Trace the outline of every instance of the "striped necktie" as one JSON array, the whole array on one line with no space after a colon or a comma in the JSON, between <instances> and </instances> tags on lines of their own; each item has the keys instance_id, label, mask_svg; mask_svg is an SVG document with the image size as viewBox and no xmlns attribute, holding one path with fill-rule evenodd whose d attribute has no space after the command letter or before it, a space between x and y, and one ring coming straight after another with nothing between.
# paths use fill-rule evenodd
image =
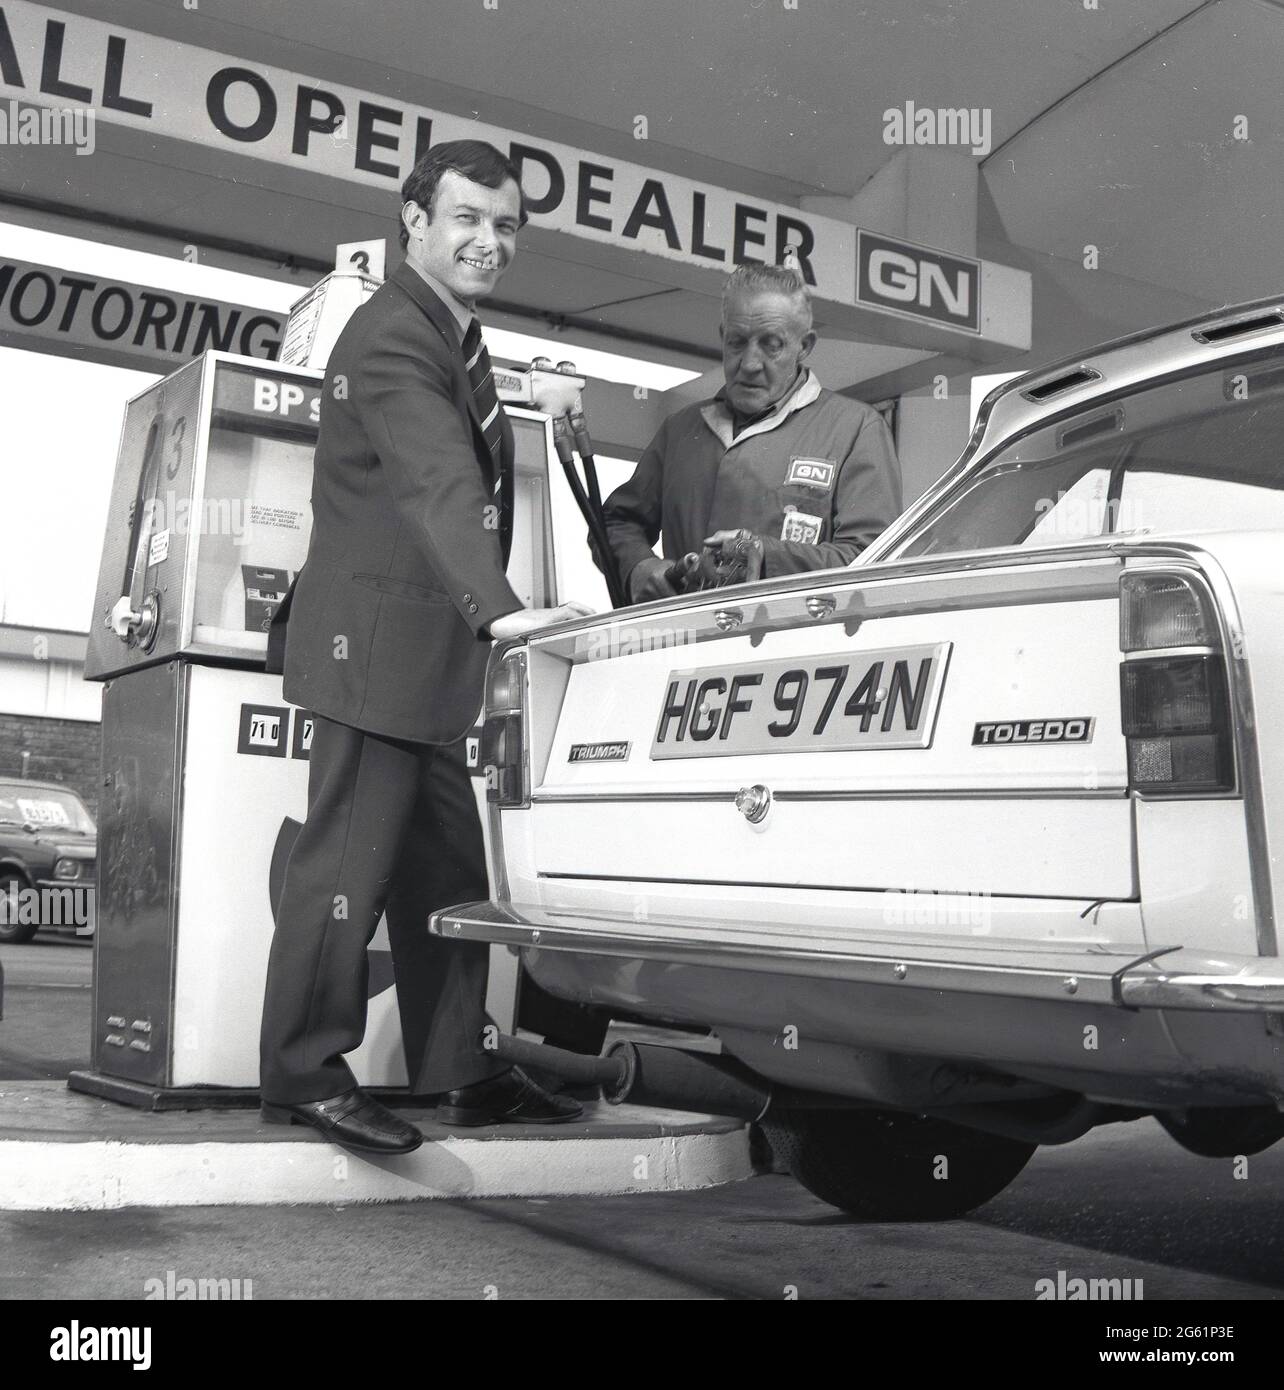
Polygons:
<instances>
[{"instance_id":1,"label":"striped necktie","mask_svg":"<svg viewBox=\"0 0 1284 1390\"><path fill-rule=\"evenodd\" d=\"M502 460L502 429L500 417L500 404L496 390L490 357L482 339L481 325L475 316L470 322L462 343L473 398L492 459L493 493L495 503L500 507L501 533L506 534L510 515L508 483Z\"/></svg>"}]
</instances>

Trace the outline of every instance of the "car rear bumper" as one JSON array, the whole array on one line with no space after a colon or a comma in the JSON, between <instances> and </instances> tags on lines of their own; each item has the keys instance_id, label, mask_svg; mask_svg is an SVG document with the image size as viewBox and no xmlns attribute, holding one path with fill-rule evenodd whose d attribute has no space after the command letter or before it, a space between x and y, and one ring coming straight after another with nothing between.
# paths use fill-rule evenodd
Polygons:
<instances>
[{"instance_id":1,"label":"car rear bumper","mask_svg":"<svg viewBox=\"0 0 1284 1390\"><path fill-rule=\"evenodd\" d=\"M1114 1006L1131 1010L1284 1013L1284 962L1274 957L1219 956L1174 946L1142 951L1124 946L1103 947L972 939L900 941L844 938L832 931L806 939L765 926L741 925L734 941L720 941L707 925L688 920L644 921L530 905L475 902L434 912L429 931L444 937L539 949L873 984L910 990Z\"/></svg>"}]
</instances>

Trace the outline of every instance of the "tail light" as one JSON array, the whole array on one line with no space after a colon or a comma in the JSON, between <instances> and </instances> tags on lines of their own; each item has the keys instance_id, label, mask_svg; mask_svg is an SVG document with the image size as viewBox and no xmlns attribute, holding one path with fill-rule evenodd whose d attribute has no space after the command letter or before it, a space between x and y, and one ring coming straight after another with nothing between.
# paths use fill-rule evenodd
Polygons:
<instances>
[{"instance_id":1,"label":"tail light","mask_svg":"<svg viewBox=\"0 0 1284 1390\"><path fill-rule=\"evenodd\" d=\"M521 807L529 804L529 781L525 742L526 653L524 647L516 647L492 659L487 675L480 760L485 776L488 802L504 807Z\"/></svg>"},{"instance_id":2,"label":"tail light","mask_svg":"<svg viewBox=\"0 0 1284 1390\"><path fill-rule=\"evenodd\" d=\"M1125 653L1179 647L1220 647L1216 616L1207 597L1187 577L1175 575L1130 574L1124 577L1121 586L1121 648Z\"/></svg>"},{"instance_id":3,"label":"tail light","mask_svg":"<svg viewBox=\"0 0 1284 1390\"><path fill-rule=\"evenodd\" d=\"M1121 646L1125 653L1163 652L1156 656L1132 655L1121 666L1122 727L1127 743L1130 788L1153 794L1196 795L1232 792L1235 784L1232 726L1226 672L1217 620L1210 596L1198 582L1183 575L1126 575L1121 584Z\"/></svg>"}]
</instances>

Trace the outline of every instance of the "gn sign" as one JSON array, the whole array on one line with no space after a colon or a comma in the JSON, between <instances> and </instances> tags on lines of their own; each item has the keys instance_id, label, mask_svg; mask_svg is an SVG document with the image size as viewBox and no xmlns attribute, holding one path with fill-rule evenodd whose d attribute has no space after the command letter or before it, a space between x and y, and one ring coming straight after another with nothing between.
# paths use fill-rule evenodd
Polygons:
<instances>
[{"instance_id":1,"label":"gn sign","mask_svg":"<svg viewBox=\"0 0 1284 1390\"><path fill-rule=\"evenodd\" d=\"M980 298L981 262L959 257L861 230L857 239L857 301L883 310L932 321L975 333L980 332Z\"/></svg>"}]
</instances>

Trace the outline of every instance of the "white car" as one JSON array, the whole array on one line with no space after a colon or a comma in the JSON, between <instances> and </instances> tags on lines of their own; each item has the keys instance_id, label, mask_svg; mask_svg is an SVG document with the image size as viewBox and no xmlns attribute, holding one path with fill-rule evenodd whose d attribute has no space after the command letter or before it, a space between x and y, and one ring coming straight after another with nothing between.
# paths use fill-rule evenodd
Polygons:
<instances>
[{"instance_id":1,"label":"white car","mask_svg":"<svg viewBox=\"0 0 1284 1390\"><path fill-rule=\"evenodd\" d=\"M798 1177L822 1198L869 1218L957 1215L1000 1191L1041 1143L1066 1143L1096 1125L1152 1114L1197 1154L1250 1154L1284 1135L1284 984L1276 911L1284 886L1284 300L1259 303L1121 341L1007 384L988 397L964 457L850 568L719 589L578 622L494 650L483 755L491 776L489 837L495 900L437 914L435 932L516 946L533 978L553 995L708 1034L699 1054L636 1046L617 1056L612 1097L716 1105L720 1078L728 1112L759 1116Z\"/></svg>"}]
</instances>

